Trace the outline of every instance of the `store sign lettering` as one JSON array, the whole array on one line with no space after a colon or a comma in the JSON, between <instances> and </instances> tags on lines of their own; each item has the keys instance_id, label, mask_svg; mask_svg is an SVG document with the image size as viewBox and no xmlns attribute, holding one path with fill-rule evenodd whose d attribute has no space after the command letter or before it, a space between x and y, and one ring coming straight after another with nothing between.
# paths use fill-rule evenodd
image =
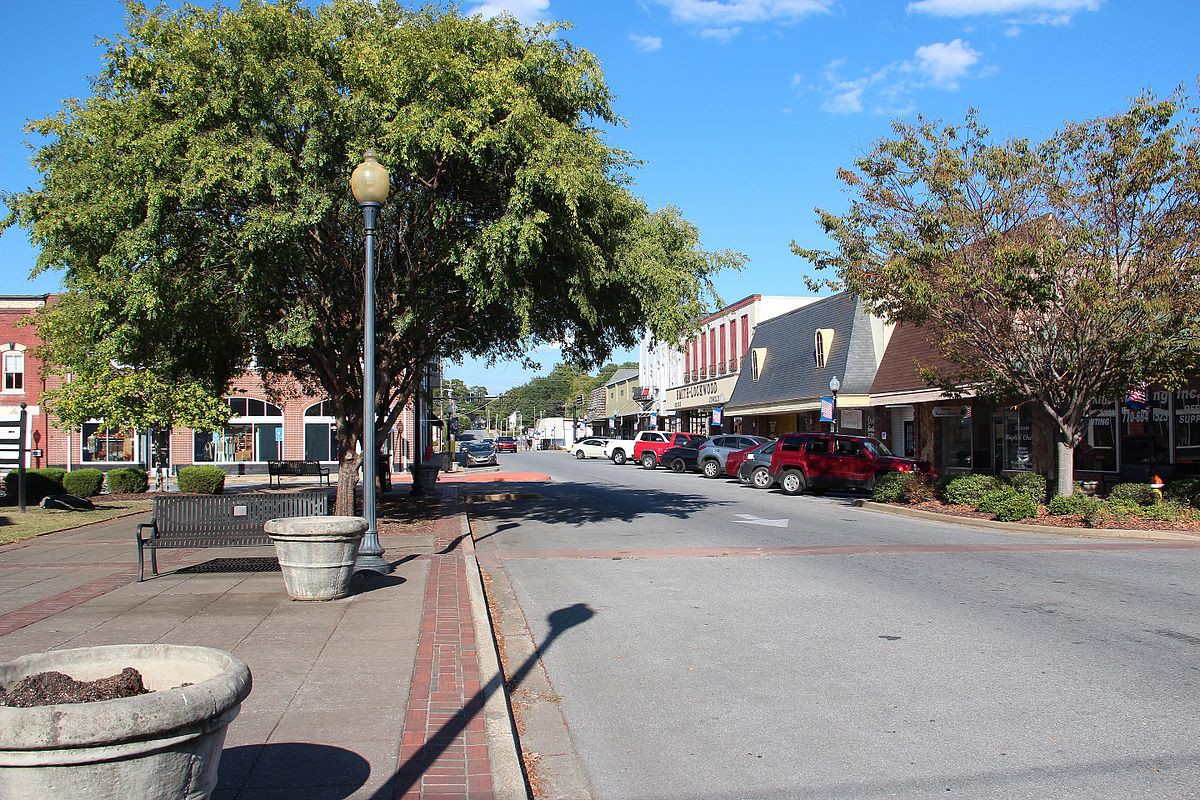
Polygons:
<instances>
[{"instance_id":1,"label":"store sign lettering","mask_svg":"<svg viewBox=\"0 0 1200 800\"><path fill-rule=\"evenodd\" d=\"M711 396L718 394L718 386L716 381L711 381L706 383L700 383L688 386L681 387L675 390L675 397L676 401L694 398L707 395Z\"/></svg>"}]
</instances>

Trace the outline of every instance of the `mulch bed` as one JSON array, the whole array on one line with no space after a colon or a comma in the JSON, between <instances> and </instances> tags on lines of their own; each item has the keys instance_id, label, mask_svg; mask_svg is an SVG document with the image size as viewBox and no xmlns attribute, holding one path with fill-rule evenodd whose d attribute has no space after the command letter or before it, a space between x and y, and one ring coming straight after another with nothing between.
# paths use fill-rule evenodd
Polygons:
<instances>
[{"instance_id":1,"label":"mulch bed","mask_svg":"<svg viewBox=\"0 0 1200 800\"><path fill-rule=\"evenodd\" d=\"M1127 516L1120 518L1106 517L1096 529L1114 529L1160 531L1171 531L1200 533L1200 520L1183 520L1172 522L1145 519L1133 516ZM993 515L976 511L969 506L947 504L936 500L929 500L907 506L914 509L951 516L984 520L993 520ZM1022 524L1061 528L1088 528L1081 515L1050 515L1043 506L1036 517L1020 520Z\"/></svg>"},{"instance_id":2,"label":"mulch bed","mask_svg":"<svg viewBox=\"0 0 1200 800\"><path fill-rule=\"evenodd\" d=\"M0 706L29 708L40 706L94 702L135 696L150 693L145 687L140 672L132 667L126 667L118 674L93 681L78 681L61 672L49 671L35 674L18 680L8 688L0 686Z\"/></svg>"}]
</instances>

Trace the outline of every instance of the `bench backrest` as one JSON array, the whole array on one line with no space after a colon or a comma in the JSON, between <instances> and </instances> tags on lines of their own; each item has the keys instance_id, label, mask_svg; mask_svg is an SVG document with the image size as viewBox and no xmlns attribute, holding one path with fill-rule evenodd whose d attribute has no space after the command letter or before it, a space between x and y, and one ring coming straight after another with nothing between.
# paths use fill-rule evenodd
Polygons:
<instances>
[{"instance_id":1,"label":"bench backrest","mask_svg":"<svg viewBox=\"0 0 1200 800\"><path fill-rule=\"evenodd\" d=\"M324 492L299 492L284 494L269 494L255 493L203 496L179 496L161 495L154 497L154 518L159 538L182 535L221 536L264 536L264 523L271 518L307 516L323 516L328 514L328 494Z\"/></svg>"}]
</instances>

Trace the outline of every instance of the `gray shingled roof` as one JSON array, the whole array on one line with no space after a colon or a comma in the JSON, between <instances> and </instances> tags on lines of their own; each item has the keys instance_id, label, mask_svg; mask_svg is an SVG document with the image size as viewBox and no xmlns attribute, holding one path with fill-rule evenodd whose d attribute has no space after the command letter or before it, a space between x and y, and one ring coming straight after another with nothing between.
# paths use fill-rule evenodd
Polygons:
<instances>
[{"instance_id":1,"label":"gray shingled roof","mask_svg":"<svg viewBox=\"0 0 1200 800\"><path fill-rule=\"evenodd\" d=\"M836 374L841 382L839 394L869 394L877 363L869 315L856 295L846 292L820 300L759 324L752 337L751 349L766 348L767 353L759 380L754 382L749 354L725 410L733 414L740 408L752 408L775 403L790 403L816 399L830 393L829 380ZM832 328L835 332L826 367L816 369L814 350L815 331L822 328Z\"/></svg>"},{"instance_id":2,"label":"gray shingled roof","mask_svg":"<svg viewBox=\"0 0 1200 800\"><path fill-rule=\"evenodd\" d=\"M604 386L611 386L622 382L639 375L639 370L634 368L621 368L616 371Z\"/></svg>"}]
</instances>

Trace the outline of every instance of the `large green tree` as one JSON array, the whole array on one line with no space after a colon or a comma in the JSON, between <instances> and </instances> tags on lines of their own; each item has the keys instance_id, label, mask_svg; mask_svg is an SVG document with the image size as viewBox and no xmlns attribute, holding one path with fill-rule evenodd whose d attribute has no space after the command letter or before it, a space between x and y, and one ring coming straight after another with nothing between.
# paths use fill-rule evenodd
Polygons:
<instances>
[{"instance_id":1,"label":"large green tree","mask_svg":"<svg viewBox=\"0 0 1200 800\"><path fill-rule=\"evenodd\" d=\"M599 364L613 348L632 346L645 325L668 341L705 309L714 270L741 263L737 254L702 252L697 231L672 208L651 212L628 189L631 156L604 143L602 130L619 122L595 56L568 43L557 26L524 27L508 16L489 21L450 9L408 10L394 0L339 0L313 9L298 0L245 0L235 9L128 5L127 31L105 43L104 66L88 98L67 101L60 113L29 125L43 142L33 155L42 186L3 198L40 251L36 270L62 269L67 291L98 303L122 364L152 367L167 378L188 376L217 392L252 362L269 378L287 373L329 396L336 414L342 455L338 513L351 509L362 418L363 221L349 194L348 175L370 146L390 172L392 193L380 216L376 288L378 430L389 430L417 388L425 364L439 356L521 357L539 342L560 342L569 360Z\"/></svg>"},{"instance_id":2,"label":"large green tree","mask_svg":"<svg viewBox=\"0 0 1200 800\"><path fill-rule=\"evenodd\" d=\"M841 214L818 210L820 223L837 247L831 251L792 245L796 253L837 274L834 283L859 293L884 317L921 324L955 368L931 378L947 387L971 386L987 396L1036 402L1057 428L1057 486L1060 494L1071 494L1074 453L1100 400L1123 396L1130 387L1147 382L1175 385L1196 362L1200 305L1200 137L1184 96L1177 94L1165 99L1142 95L1120 114L1064 126L1041 144L1022 140L995 142L973 112L960 126L920 120L893 124L894 136L875 142L869 152L838 174L850 192L849 210Z\"/></svg>"}]
</instances>

